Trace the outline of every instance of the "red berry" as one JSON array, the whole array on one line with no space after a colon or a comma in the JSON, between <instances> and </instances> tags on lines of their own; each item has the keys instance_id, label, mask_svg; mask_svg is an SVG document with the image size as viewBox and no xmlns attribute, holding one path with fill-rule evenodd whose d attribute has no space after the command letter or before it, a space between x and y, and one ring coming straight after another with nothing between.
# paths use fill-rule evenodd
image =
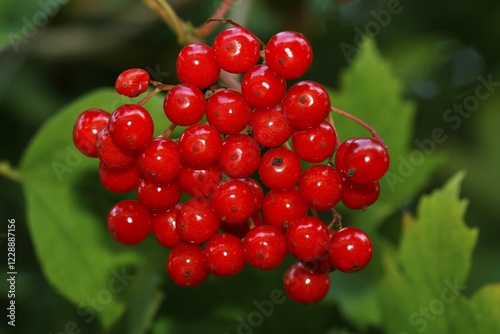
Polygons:
<instances>
[{"instance_id":1,"label":"red berry","mask_svg":"<svg viewBox=\"0 0 500 334\"><path fill-rule=\"evenodd\" d=\"M344 205L350 209L355 210L364 209L376 202L378 198L380 193L380 189L379 182L377 181L370 183L358 183L345 179L342 185L342 197L341 199Z\"/></svg>"},{"instance_id":2,"label":"red berry","mask_svg":"<svg viewBox=\"0 0 500 334\"><path fill-rule=\"evenodd\" d=\"M157 211L159 212L171 209L177 205L182 195L182 190L177 181L170 184L157 184L142 179L137 186L137 194L139 201L151 210Z\"/></svg>"},{"instance_id":3,"label":"red berry","mask_svg":"<svg viewBox=\"0 0 500 334\"><path fill-rule=\"evenodd\" d=\"M260 149L257 143L249 136L241 134L236 134L226 138L224 141L220 157L218 163L222 172L231 178L242 178L247 177L254 173L259 166L260 160Z\"/></svg>"},{"instance_id":4,"label":"red berry","mask_svg":"<svg viewBox=\"0 0 500 334\"><path fill-rule=\"evenodd\" d=\"M144 240L148 235L151 229L150 224L151 217L149 212L145 206L138 202L133 200L123 200L112 207L108 214L107 221L108 230L109 230L114 239L123 244L128 245L136 244Z\"/></svg>"},{"instance_id":5,"label":"red berry","mask_svg":"<svg viewBox=\"0 0 500 334\"><path fill-rule=\"evenodd\" d=\"M336 135L334 129L329 123L324 121L319 126L305 130L297 130L292 133L292 143L295 153L303 160L312 163L318 163L323 161L332 156L336 145Z\"/></svg>"},{"instance_id":6,"label":"red berry","mask_svg":"<svg viewBox=\"0 0 500 334\"><path fill-rule=\"evenodd\" d=\"M217 165L213 165L205 169L198 170L187 166L183 166L181 172L179 176L178 181L183 191L193 197L201 198L210 196L218 183L222 180L222 173Z\"/></svg>"},{"instance_id":7,"label":"red berry","mask_svg":"<svg viewBox=\"0 0 500 334\"><path fill-rule=\"evenodd\" d=\"M215 63L213 50L210 46L203 44L191 44L182 48L177 58L176 66L177 72L177 76L181 82L194 85L201 89L209 87L216 83L220 73L220 67Z\"/></svg>"},{"instance_id":8,"label":"red berry","mask_svg":"<svg viewBox=\"0 0 500 334\"><path fill-rule=\"evenodd\" d=\"M98 134L103 128L107 127L110 116L109 112L99 109L89 109L79 115L75 123L73 130L73 140L76 147L82 154L91 157L97 157L98 155L96 147L96 142Z\"/></svg>"},{"instance_id":9,"label":"red berry","mask_svg":"<svg viewBox=\"0 0 500 334\"><path fill-rule=\"evenodd\" d=\"M117 169L111 168L101 162L99 165L99 178L102 185L109 191L117 193L122 193L130 191L136 188L140 175L137 163L129 168L121 169Z\"/></svg>"},{"instance_id":10,"label":"red berry","mask_svg":"<svg viewBox=\"0 0 500 334\"><path fill-rule=\"evenodd\" d=\"M263 198L264 196L262 187L260 186L258 182L251 178L242 178L240 180L249 186L252 191L255 205L254 214L258 213L260 210L262 206Z\"/></svg>"},{"instance_id":11,"label":"red berry","mask_svg":"<svg viewBox=\"0 0 500 334\"><path fill-rule=\"evenodd\" d=\"M211 210L209 201L205 199L195 198L189 200L183 204L178 213L177 218L177 224L176 228L179 235L186 243L201 244L207 241L216 234L220 227L220 221Z\"/></svg>"},{"instance_id":12,"label":"red berry","mask_svg":"<svg viewBox=\"0 0 500 334\"><path fill-rule=\"evenodd\" d=\"M274 107L281 102L286 90L286 81L274 73L265 65L256 65L248 70L243 77L241 83L241 88L242 94L247 103L256 108L270 108Z\"/></svg>"},{"instance_id":13,"label":"red berry","mask_svg":"<svg viewBox=\"0 0 500 334\"><path fill-rule=\"evenodd\" d=\"M217 129L210 125L206 124L195 124L185 129L180 137L178 144L181 156L185 164L196 169L205 169L217 162L221 153L223 142Z\"/></svg>"},{"instance_id":14,"label":"red berry","mask_svg":"<svg viewBox=\"0 0 500 334\"><path fill-rule=\"evenodd\" d=\"M299 182L299 191L306 204L311 207L318 210L327 210L332 208L340 201L342 194L342 177L333 167L326 165L313 165L304 171Z\"/></svg>"},{"instance_id":15,"label":"red berry","mask_svg":"<svg viewBox=\"0 0 500 334\"><path fill-rule=\"evenodd\" d=\"M101 162L109 166L109 167L118 169L123 168L130 168L136 163L136 159L137 153L129 150L124 149L120 146L115 143L111 137L109 131L107 127L104 127L98 134L96 142L97 154Z\"/></svg>"},{"instance_id":16,"label":"red berry","mask_svg":"<svg viewBox=\"0 0 500 334\"><path fill-rule=\"evenodd\" d=\"M299 262L290 267L285 274L284 281L284 287L286 293L290 299L298 303L307 304L315 303L321 301L326 295L330 285L330 281L328 273L311 272L305 267L303 263Z\"/></svg>"},{"instance_id":17,"label":"red berry","mask_svg":"<svg viewBox=\"0 0 500 334\"><path fill-rule=\"evenodd\" d=\"M166 248L172 248L176 246L182 242L182 241L177 232L176 227L176 218L179 210L178 207L175 207L170 210L153 215L151 222L152 232L157 242L162 246Z\"/></svg>"},{"instance_id":18,"label":"red berry","mask_svg":"<svg viewBox=\"0 0 500 334\"><path fill-rule=\"evenodd\" d=\"M110 134L114 142L125 149L133 151L139 151L143 149L151 142L154 131L154 127L152 118L148 111L139 105L133 104L126 104L117 108L112 114L108 125Z\"/></svg>"},{"instance_id":19,"label":"red berry","mask_svg":"<svg viewBox=\"0 0 500 334\"><path fill-rule=\"evenodd\" d=\"M251 127L251 134L257 143L265 147L271 148L280 146L289 140L289 139L292 134L293 129L284 116L280 104L271 109L256 109L252 114L248 125Z\"/></svg>"},{"instance_id":20,"label":"red berry","mask_svg":"<svg viewBox=\"0 0 500 334\"><path fill-rule=\"evenodd\" d=\"M260 55L260 46L255 36L247 29L240 27L233 27L224 30L219 33L215 39L212 46L216 63L224 70L231 73L244 73L258 62Z\"/></svg>"},{"instance_id":21,"label":"red berry","mask_svg":"<svg viewBox=\"0 0 500 334\"><path fill-rule=\"evenodd\" d=\"M262 208L264 218L267 223L279 229L280 231L285 232L286 230L293 221L306 215L308 208L301 196L298 190L296 188L286 191L270 191L264 196Z\"/></svg>"},{"instance_id":22,"label":"red berry","mask_svg":"<svg viewBox=\"0 0 500 334\"><path fill-rule=\"evenodd\" d=\"M169 139L155 139L140 153L137 160L141 174L148 181L161 184L168 184L176 180L180 172L182 163L179 151L176 143Z\"/></svg>"},{"instance_id":23,"label":"red berry","mask_svg":"<svg viewBox=\"0 0 500 334\"><path fill-rule=\"evenodd\" d=\"M334 271L335 269L330 260L329 249L331 241L331 239L336 232L335 230L329 229L328 231L329 233L330 241L328 244L328 251L326 252L321 256L320 257L313 260L306 261L302 261L302 262L307 269L314 272L322 273L326 273Z\"/></svg>"},{"instance_id":24,"label":"red berry","mask_svg":"<svg viewBox=\"0 0 500 334\"><path fill-rule=\"evenodd\" d=\"M239 180L229 179L219 183L212 194L210 201L210 204L215 215L222 221L229 223L241 223L247 220L251 216L254 211L255 206L255 202L252 189L245 183Z\"/></svg>"},{"instance_id":25,"label":"red berry","mask_svg":"<svg viewBox=\"0 0 500 334\"><path fill-rule=\"evenodd\" d=\"M207 243L204 250L205 260L205 264L209 273L221 277L234 275L240 272L244 268L246 264L243 251L243 246L241 240L232 234L222 233L223 234L218 234L211 238Z\"/></svg>"},{"instance_id":26,"label":"red berry","mask_svg":"<svg viewBox=\"0 0 500 334\"><path fill-rule=\"evenodd\" d=\"M351 180L358 183L371 183L380 179L386 173L389 168L390 160L387 150L381 142L373 138L355 138L348 143L343 143L339 148L343 153L342 155L336 154L335 164L338 170ZM349 146L342 149L343 145Z\"/></svg>"},{"instance_id":27,"label":"red berry","mask_svg":"<svg viewBox=\"0 0 500 334\"><path fill-rule=\"evenodd\" d=\"M189 287L194 287L201 284L208 277L208 272L205 267L204 260L203 249L198 245L185 244L181 243L173 248L167 259L166 266L168 274L174 283L182 287L188 288Z\"/></svg>"},{"instance_id":28,"label":"red berry","mask_svg":"<svg viewBox=\"0 0 500 334\"><path fill-rule=\"evenodd\" d=\"M303 130L319 126L329 114L331 105L330 99L327 91L318 83L310 81L302 81L293 85L286 93L283 99L283 113L286 118L293 127L300 130Z\"/></svg>"},{"instance_id":29,"label":"red berry","mask_svg":"<svg viewBox=\"0 0 500 334\"><path fill-rule=\"evenodd\" d=\"M278 33L272 37L268 42L265 49L265 60L270 69L283 78L287 80L296 79L306 73L312 62L312 57L313 55L312 48L307 39L301 33L290 31L284 31Z\"/></svg>"},{"instance_id":30,"label":"red berry","mask_svg":"<svg viewBox=\"0 0 500 334\"><path fill-rule=\"evenodd\" d=\"M262 158L258 169L259 175L263 184L272 190L282 191L292 189L297 183L300 177L301 169L301 165L300 160L294 152L288 149L279 147L272 149L265 153Z\"/></svg>"},{"instance_id":31,"label":"red berry","mask_svg":"<svg viewBox=\"0 0 500 334\"><path fill-rule=\"evenodd\" d=\"M328 247L330 243L330 237L327 226L323 222L316 218L307 216L298 219L292 222L286 232L287 248L291 255L302 261L309 261L320 258L328 251Z\"/></svg>"},{"instance_id":32,"label":"red berry","mask_svg":"<svg viewBox=\"0 0 500 334\"><path fill-rule=\"evenodd\" d=\"M163 105L163 109L166 116L172 123L183 126L188 126L196 123L201 120L201 119L205 113L206 105L205 97L199 88L193 85L187 84L181 84L174 87L166 94Z\"/></svg>"},{"instance_id":33,"label":"red berry","mask_svg":"<svg viewBox=\"0 0 500 334\"><path fill-rule=\"evenodd\" d=\"M372 244L370 239L367 234L358 228L350 227L345 227L333 235L329 251L331 264L338 270L346 273L350 273L359 271L366 267L370 261L372 256Z\"/></svg>"},{"instance_id":34,"label":"red berry","mask_svg":"<svg viewBox=\"0 0 500 334\"><path fill-rule=\"evenodd\" d=\"M207 104L206 115L208 123L213 126L222 134L229 135L236 134L244 130L247 125L251 115L251 109L239 92L231 90L223 90L216 93L209 99Z\"/></svg>"},{"instance_id":35,"label":"red berry","mask_svg":"<svg viewBox=\"0 0 500 334\"><path fill-rule=\"evenodd\" d=\"M245 258L248 264L257 269L262 270L269 270L278 267L283 261L287 252L286 240L284 235L278 229L273 226L267 225L261 225L255 227L248 232L243 243L243 246Z\"/></svg>"},{"instance_id":36,"label":"red berry","mask_svg":"<svg viewBox=\"0 0 500 334\"><path fill-rule=\"evenodd\" d=\"M143 93L147 90L149 83L150 76L145 70L138 68L134 68L123 71L118 77L115 84L115 89L119 95L123 95L129 97L136 97Z\"/></svg>"}]
</instances>

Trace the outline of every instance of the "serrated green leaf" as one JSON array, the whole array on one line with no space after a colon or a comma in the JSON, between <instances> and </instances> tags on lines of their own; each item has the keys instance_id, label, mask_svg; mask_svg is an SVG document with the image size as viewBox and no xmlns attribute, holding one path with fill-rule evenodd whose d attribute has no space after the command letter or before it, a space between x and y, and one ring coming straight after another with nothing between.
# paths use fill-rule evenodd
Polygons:
<instances>
[{"instance_id":1,"label":"serrated green leaf","mask_svg":"<svg viewBox=\"0 0 500 334\"><path fill-rule=\"evenodd\" d=\"M72 130L76 119L81 112L90 108L100 108L111 111L122 103L131 103L130 99L120 97L111 89L102 89L91 92L70 104L45 123L34 137L24 153L20 168L22 175L22 183L27 202L28 224L39 261L48 280L57 291L81 308L92 308L88 302L89 298L95 298L101 290L106 292L116 270L135 265L143 265L147 262L138 250L118 244L110 235L106 226L106 215L111 206L123 197L107 193L99 183L97 171L99 161L82 156L73 145ZM94 308L104 327L109 328L125 311L125 300L115 295L111 300L101 307ZM155 119L156 133L166 129L167 123L161 107L149 107L161 105L161 97L155 97L146 104Z\"/></svg>"},{"instance_id":2,"label":"serrated green leaf","mask_svg":"<svg viewBox=\"0 0 500 334\"><path fill-rule=\"evenodd\" d=\"M383 219L395 211L403 204L414 196L428 182L431 172L440 164L441 158L431 150L424 152L419 148L412 150L413 123L415 112L415 104L403 99L403 90L402 85L394 75L388 63L379 55L374 39L365 39L362 49L351 65L341 76L340 91L331 93L332 105L348 112L369 124L380 134L388 148L391 159L391 164L388 174L380 181L381 189L381 195L377 202L369 208L369 214L359 212L354 214L348 213L351 218L350 224L359 224L369 232L376 229ZM333 114L335 122L341 141L356 136L370 136L370 133L354 122L339 115Z\"/></svg>"},{"instance_id":3,"label":"serrated green leaf","mask_svg":"<svg viewBox=\"0 0 500 334\"><path fill-rule=\"evenodd\" d=\"M485 287L475 294L473 298L469 299L463 295L470 268L472 255L478 236L478 229L468 227L463 219L468 201L459 198L459 190L464 174L459 172L441 189L435 190L431 195L422 197L419 203L416 219L406 216L403 226L403 232L397 257L384 256L385 276L380 286L379 297L383 320L382 324L387 333L391 334L431 332L432 333L497 333L500 327L500 316L497 306L500 302L500 289L498 285Z\"/></svg>"}]
</instances>

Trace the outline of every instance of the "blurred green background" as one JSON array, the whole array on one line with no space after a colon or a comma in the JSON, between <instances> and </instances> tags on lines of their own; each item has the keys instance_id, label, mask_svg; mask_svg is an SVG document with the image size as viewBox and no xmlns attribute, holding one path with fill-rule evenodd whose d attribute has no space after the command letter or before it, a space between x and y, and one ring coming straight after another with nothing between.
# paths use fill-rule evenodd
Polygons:
<instances>
[{"instance_id":1,"label":"blurred green background","mask_svg":"<svg viewBox=\"0 0 500 334\"><path fill-rule=\"evenodd\" d=\"M430 137L435 128L443 128L449 138L436 146L435 154L442 154L444 161L421 192L427 192L441 185L458 170L466 170L462 193L470 202L466 217L467 225L478 227L480 231L467 289L463 294L468 295L484 284L500 281L500 204L500 150L498 146L498 129L500 125L500 90L493 84L489 98L480 100L464 118L446 119L448 109L474 95L481 78L500 83L500 2L492 0L440 1L409 0L400 2L398 13L385 17L379 12L388 8L388 1L368 0L341 1L325 0L236 0L230 16L250 29L264 41L278 31L286 29L300 31L308 37L314 49L313 65L305 77L340 90L340 74L349 67L359 34L379 18L381 24L372 31L380 52L400 81L405 99L414 101L417 109L413 137L420 141ZM117 74L126 68L141 67L149 71L154 79L176 84L175 57L180 49L175 36L142 1L123 0L23 1L3 0L0 4L0 97L1 112L0 131L2 135L0 160L17 166L29 141L43 123L64 105L92 89L113 85ZM47 282L37 258L26 223L25 200L19 183L0 175L0 210L3 227L11 217L17 221L17 327L12 329L1 315L0 333L64 333L68 321L74 321L84 333L97 333L102 331L98 321L85 322L75 311L76 307L64 298ZM238 303L251 310L253 299L263 300L251 292L254 274L248 273L239 278L231 278L211 291L183 291L173 288L168 292L159 312L176 317L179 323L192 323L187 327L176 327L159 316L156 323L157 332L181 333L236 332L237 321L232 329L209 319L210 298L221 297L229 314ZM297 326L283 323L288 311L303 312L305 322L309 314L320 315L324 322L313 326L325 332L335 323L336 334L360 332L334 308L286 306L277 311L279 316L269 318L270 325L254 332L296 333ZM199 26L214 10L221 0L172 0L171 3L183 19ZM380 229L389 240L397 241L401 211L415 209L416 199L403 204L398 214L388 219ZM5 280L2 278L0 299L3 306L7 301ZM2 254L6 254L5 226L0 231ZM379 328L365 328L366 332L379 333ZM34 17L43 9L51 15ZM125 332L120 323L112 332ZM28 27L27 22L38 22L38 26ZM272 288L262 287L268 297ZM382 117L384 110L371 110ZM6 257L2 257L2 268L6 268ZM213 34L206 39L209 44L213 38Z\"/></svg>"}]
</instances>

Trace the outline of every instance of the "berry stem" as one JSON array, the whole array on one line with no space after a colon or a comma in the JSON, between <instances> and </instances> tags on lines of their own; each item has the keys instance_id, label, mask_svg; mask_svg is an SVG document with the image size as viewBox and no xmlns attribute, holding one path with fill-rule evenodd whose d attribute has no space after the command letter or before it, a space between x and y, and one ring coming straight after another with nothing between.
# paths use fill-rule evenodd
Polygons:
<instances>
[{"instance_id":1,"label":"berry stem","mask_svg":"<svg viewBox=\"0 0 500 334\"><path fill-rule=\"evenodd\" d=\"M215 22L219 22L222 24L230 24L235 27L242 28L246 28L244 27L235 21L229 18L218 18L214 17L207 20L207 23ZM260 38L252 33L263 49L265 49L266 45Z\"/></svg>"},{"instance_id":2,"label":"berry stem","mask_svg":"<svg viewBox=\"0 0 500 334\"><path fill-rule=\"evenodd\" d=\"M333 217L331 222L328 226L329 230L330 229L335 226L337 227L337 231L338 230L342 229L342 215L337 212L334 208L331 208L331 210Z\"/></svg>"},{"instance_id":3,"label":"berry stem","mask_svg":"<svg viewBox=\"0 0 500 334\"><path fill-rule=\"evenodd\" d=\"M156 137L159 138L168 139L177 126L177 124L173 123L163 132L163 133Z\"/></svg>"},{"instance_id":4,"label":"berry stem","mask_svg":"<svg viewBox=\"0 0 500 334\"><path fill-rule=\"evenodd\" d=\"M320 219L318 213L316 209L312 208L310 208L312 216L318 219Z\"/></svg>"},{"instance_id":5,"label":"berry stem","mask_svg":"<svg viewBox=\"0 0 500 334\"><path fill-rule=\"evenodd\" d=\"M163 90L155 86L155 89L153 90L147 95L137 103L137 105L142 106L153 97L153 96L162 91Z\"/></svg>"},{"instance_id":6,"label":"berry stem","mask_svg":"<svg viewBox=\"0 0 500 334\"><path fill-rule=\"evenodd\" d=\"M336 139L335 147L335 151L338 149L341 144L340 138L337 130L335 125L333 117L331 113L329 113L328 118L328 122L332 127L335 133ZM332 154L332 157L329 159L331 160L333 156Z\"/></svg>"},{"instance_id":7,"label":"berry stem","mask_svg":"<svg viewBox=\"0 0 500 334\"><path fill-rule=\"evenodd\" d=\"M331 107L331 111L332 111L343 116L348 118L354 121L364 127L381 143L385 146L386 146L383 140L379 134L378 134L374 128L358 118L347 112L343 110L333 107Z\"/></svg>"},{"instance_id":8,"label":"berry stem","mask_svg":"<svg viewBox=\"0 0 500 334\"><path fill-rule=\"evenodd\" d=\"M196 31L197 35L201 37L205 37L212 33L217 26L216 24L209 24L218 20L216 19L227 15L233 4L234 0L224 0L210 17L206 22L206 23L197 28Z\"/></svg>"},{"instance_id":9,"label":"berry stem","mask_svg":"<svg viewBox=\"0 0 500 334\"><path fill-rule=\"evenodd\" d=\"M194 37L187 32L187 24L177 15L175 11L171 6L166 0L144 0L146 4L156 12L162 19L175 33L177 36L179 44L187 44L194 41Z\"/></svg>"},{"instance_id":10,"label":"berry stem","mask_svg":"<svg viewBox=\"0 0 500 334\"><path fill-rule=\"evenodd\" d=\"M288 141L286 141L286 142L282 144L282 147L286 148L290 150L292 150L292 149Z\"/></svg>"},{"instance_id":11,"label":"berry stem","mask_svg":"<svg viewBox=\"0 0 500 334\"><path fill-rule=\"evenodd\" d=\"M16 182L20 182L21 180L21 175L18 170L12 167L9 161L3 160L4 161L0 161L0 175L1 175L11 180Z\"/></svg>"}]
</instances>

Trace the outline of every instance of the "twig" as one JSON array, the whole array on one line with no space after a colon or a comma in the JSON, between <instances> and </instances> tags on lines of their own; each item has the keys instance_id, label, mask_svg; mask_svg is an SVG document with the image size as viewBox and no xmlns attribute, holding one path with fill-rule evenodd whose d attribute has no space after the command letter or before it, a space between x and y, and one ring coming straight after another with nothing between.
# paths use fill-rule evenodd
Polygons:
<instances>
[{"instance_id":1,"label":"twig","mask_svg":"<svg viewBox=\"0 0 500 334\"><path fill-rule=\"evenodd\" d=\"M233 4L234 0L224 0L205 23L196 29L196 34L201 37L205 37L212 33L217 26L217 24L211 24L218 18L225 17L231 8Z\"/></svg>"},{"instance_id":2,"label":"twig","mask_svg":"<svg viewBox=\"0 0 500 334\"><path fill-rule=\"evenodd\" d=\"M332 111L343 116L348 118L354 121L364 127L379 141L385 146L386 146L383 140L379 134L378 134L374 128L358 118L347 112L337 108L333 107L331 107L331 111Z\"/></svg>"},{"instance_id":3,"label":"twig","mask_svg":"<svg viewBox=\"0 0 500 334\"><path fill-rule=\"evenodd\" d=\"M0 161L0 175L1 175L11 180L16 182L20 182L21 180L21 175L18 170L12 167L9 161L3 160L4 161Z\"/></svg>"}]
</instances>

